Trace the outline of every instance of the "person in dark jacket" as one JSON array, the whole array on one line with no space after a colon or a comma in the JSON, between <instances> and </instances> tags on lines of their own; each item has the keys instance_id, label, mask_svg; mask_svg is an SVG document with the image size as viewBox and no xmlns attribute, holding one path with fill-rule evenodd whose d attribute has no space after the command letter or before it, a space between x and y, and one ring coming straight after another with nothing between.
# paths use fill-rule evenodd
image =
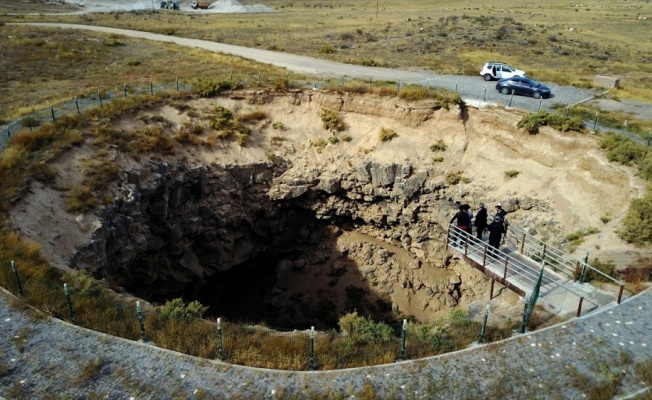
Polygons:
<instances>
[{"instance_id":1,"label":"person in dark jacket","mask_svg":"<svg viewBox=\"0 0 652 400\"><path fill-rule=\"evenodd\" d=\"M471 222L468 214L465 209L465 205L460 205L459 210L453 217L450 222L452 224L455 220L457 228L465 232L466 232ZM453 237L458 238L464 240L465 235L462 232L456 231ZM456 242L455 240L452 241Z\"/></svg>"},{"instance_id":2,"label":"person in dark jacket","mask_svg":"<svg viewBox=\"0 0 652 400\"><path fill-rule=\"evenodd\" d=\"M487 226L487 211L483 203L479 203L479 209L475 217L474 225L475 225L477 232L477 238L482 240L482 236L484 231Z\"/></svg>"},{"instance_id":3,"label":"person in dark jacket","mask_svg":"<svg viewBox=\"0 0 652 400\"><path fill-rule=\"evenodd\" d=\"M500 245L501 239L504 232L504 226L503 222L499 216L495 216L493 221L488 227L489 233L490 231L489 238L489 245L495 249L492 253L496 254L496 250L498 250Z\"/></svg>"},{"instance_id":4,"label":"person in dark jacket","mask_svg":"<svg viewBox=\"0 0 652 400\"><path fill-rule=\"evenodd\" d=\"M499 217L503 223L507 214L507 213L502 207L500 203L495 206L495 213L496 211L495 217Z\"/></svg>"}]
</instances>

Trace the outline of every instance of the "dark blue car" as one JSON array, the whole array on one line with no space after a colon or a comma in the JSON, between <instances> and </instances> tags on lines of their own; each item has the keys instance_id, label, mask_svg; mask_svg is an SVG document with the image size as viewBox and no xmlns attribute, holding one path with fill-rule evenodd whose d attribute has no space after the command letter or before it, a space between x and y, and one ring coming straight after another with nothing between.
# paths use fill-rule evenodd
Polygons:
<instances>
[{"instance_id":1,"label":"dark blue car","mask_svg":"<svg viewBox=\"0 0 652 400\"><path fill-rule=\"evenodd\" d=\"M513 78L502 79L497 82L496 89L505 95L513 94L533 96L536 100L542 97L547 99L551 94L551 89L548 87L532 79L525 77L511 77Z\"/></svg>"}]
</instances>

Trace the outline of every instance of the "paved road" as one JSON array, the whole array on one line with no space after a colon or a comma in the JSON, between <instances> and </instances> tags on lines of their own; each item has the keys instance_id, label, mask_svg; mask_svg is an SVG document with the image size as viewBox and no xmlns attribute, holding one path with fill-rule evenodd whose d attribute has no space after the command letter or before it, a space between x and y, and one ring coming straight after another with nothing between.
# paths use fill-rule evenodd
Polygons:
<instances>
[{"instance_id":1,"label":"paved road","mask_svg":"<svg viewBox=\"0 0 652 400\"><path fill-rule=\"evenodd\" d=\"M612 398L630 398L649 389L650 378L643 373L652 360L652 290L593 314L539 331L518 336L501 342L426 359L365 368L330 371L304 372L275 371L242 367L211 360L201 359L162 349L153 345L107 336L51 318L35 318L8 305L14 300L6 292L0 291L0 381L0 395L10 399L66 398L71 399L101 398L106 399L295 399L360 398L373 389L378 399L562 399L605 398L608 379L619 380ZM606 385L597 392L597 380Z\"/></svg>"}]
</instances>

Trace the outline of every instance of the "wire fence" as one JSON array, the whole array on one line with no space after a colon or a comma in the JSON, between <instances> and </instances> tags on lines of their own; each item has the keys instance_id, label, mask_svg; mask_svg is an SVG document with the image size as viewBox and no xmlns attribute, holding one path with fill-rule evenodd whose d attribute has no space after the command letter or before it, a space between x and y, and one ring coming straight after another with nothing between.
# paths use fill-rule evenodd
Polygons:
<instances>
[{"instance_id":1,"label":"wire fence","mask_svg":"<svg viewBox=\"0 0 652 400\"><path fill-rule=\"evenodd\" d=\"M399 92L407 87L416 86L439 90L445 89L456 92L463 98L495 103L507 107L519 108L534 111L544 110L551 111L554 105L551 99L535 99L524 96L504 95L497 91L492 83L482 86L459 83L447 76L408 83L397 77L397 81L380 81L356 79L347 77L303 76L299 80L289 73L281 74L264 74L260 72L254 75L233 72L220 76L206 78L231 82L237 87L271 87L297 89L318 89L326 87L356 89L360 91L367 89L387 88ZM157 82L133 81L129 84L123 83L111 88L97 88L93 91L84 93L66 101L62 101L45 108L31 112L6 124L0 128L0 150L4 149L12 136L18 134L22 131L31 130L46 122L53 122L61 116L77 114L94 107L101 107L115 99L138 94L151 94L169 92L185 92L193 90L195 81L181 80L177 77L168 81ZM586 127L598 133L612 131L623 134L640 144L652 145L652 132L648 133L647 139L643 138L638 125L625 122L619 127L613 120L596 113L592 119L585 119L584 123ZM579 103L585 100L585 94L570 97ZM576 103L566 106L566 115Z\"/></svg>"},{"instance_id":2,"label":"wire fence","mask_svg":"<svg viewBox=\"0 0 652 400\"><path fill-rule=\"evenodd\" d=\"M13 262L0 261L0 285L23 301L53 317L61 319L86 328L136 341L142 341L164 348L204 358L219 360L227 363L265 368L289 370L329 370L382 364L437 355L465 348L475 342L490 342L507 338L516 333L520 325L522 304L492 304L488 302L477 302L471 312L453 311L450 316L428 323L397 322L375 323L361 317L364 324L346 328L318 331L311 327L303 330L277 328L212 319L203 319L165 312L165 307L153 307L137 301L125 301L96 291L89 282L62 283L68 279L74 280L72 276L59 274L51 269L36 270L32 267L21 268Z\"/></svg>"}]
</instances>

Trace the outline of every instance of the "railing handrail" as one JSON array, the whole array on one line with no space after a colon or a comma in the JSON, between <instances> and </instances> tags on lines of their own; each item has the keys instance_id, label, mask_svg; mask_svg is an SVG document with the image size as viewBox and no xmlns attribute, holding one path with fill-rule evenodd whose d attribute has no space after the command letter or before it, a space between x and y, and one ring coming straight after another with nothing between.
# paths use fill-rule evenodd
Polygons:
<instances>
[{"instance_id":1,"label":"railing handrail","mask_svg":"<svg viewBox=\"0 0 652 400\"><path fill-rule=\"evenodd\" d=\"M465 255L472 253L481 254L489 250L490 247L488 243L477 240L465 231L455 226L449 226L449 233L448 244L453 239L463 238L465 245L464 249ZM538 279L539 273L530 266L524 263L504 252L502 250L491 248L491 251L497 254L497 259L506 261L506 267L513 266L512 270L516 270L529 281L533 282L533 287ZM568 290L579 296L581 296L573 291L573 290L564 286ZM483 267L487 265L484 263ZM472 238L472 240L467 239Z\"/></svg>"},{"instance_id":2,"label":"railing handrail","mask_svg":"<svg viewBox=\"0 0 652 400\"><path fill-rule=\"evenodd\" d=\"M469 253L469 248L473 249L472 253L476 253L476 249L481 249L481 253L485 253L490 247L488 243L478 240L467 232L457 227L450 225L448 230L447 245L450 245L452 239L464 238L465 242L464 252L467 256ZM527 295L531 295L539 275L539 271L534 270L531 266L521 262L508 254L498 249L492 248L491 250L499 255L498 259L507 261L506 270L509 265L517 266L521 275L525 274L528 281L532 280L534 285L528 290L523 290ZM556 284L581 299L584 299L585 295L577 292L560 282L553 280L552 283ZM487 265L483 263L483 268ZM529 278L533 275L534 279ZM545 269L545 264L543 266Z\"/></svg>"},{"instance_id":3,"label":"railing handrail","mask_svg":"<svg viewBox=\"0 0 652 400\"><path fill-rule=\"evenodd\" d=\"M516 251L522 252L518 245L518 239L523 237L529 247L543 251L543 247L548 252L559 255L559 257L565 266L570 266L571 273L550 263L551 267L564 271L568 276L574 279L573 274L577 265L585 265L586 267L594 272L603 276L617 285L622 287L625 284L620 280L608 275L589 264L588 261L582 261L577 259L568 253L548 243L534 237L528 234L524 230L509 223L507 230L514 234L509 236L511 242L512 236L516 236ZM544 264L547 253L543 257ZM524 248L525 243L521 244ZM528 253L523 255L525 255L529 257Z\"/></svg>"}]
</instances>

